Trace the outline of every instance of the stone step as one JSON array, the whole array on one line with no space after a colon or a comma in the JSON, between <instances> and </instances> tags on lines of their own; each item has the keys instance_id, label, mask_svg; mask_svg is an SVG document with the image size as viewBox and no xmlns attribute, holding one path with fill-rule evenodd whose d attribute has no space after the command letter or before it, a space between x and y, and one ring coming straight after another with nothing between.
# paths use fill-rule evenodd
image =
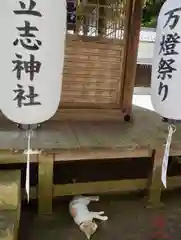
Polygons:
<instances>
[{"instance_id":1,"label":"stone step","mask_svg":"<svg viewBox=\"0 0 181 240\"><path fill-rule=\"evenodd\" d=\"M17 209L21 201L21 172L18 170L1 170L0 173L0 210L12 210Z\"/></svg>"},{"instance_id":2,"label":"stone step","mask_svg":"<svg viewBox=\"0 0 181 240\"><path fill-rule=\"evenodd\" d=\"M19 223L20 219L21 203L21 171L17 170L1 170L0 173L0 240L17 240L18 236Z\"/></svg>"}]
</instances>

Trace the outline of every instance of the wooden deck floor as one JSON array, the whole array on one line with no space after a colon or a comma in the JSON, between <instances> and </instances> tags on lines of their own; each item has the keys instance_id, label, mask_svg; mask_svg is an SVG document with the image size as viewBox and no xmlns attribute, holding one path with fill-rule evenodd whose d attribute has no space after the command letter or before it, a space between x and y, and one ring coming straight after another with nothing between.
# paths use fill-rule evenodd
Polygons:
<instances>
[{"instance_id":1,"label":"wooden deck floor","mask_svg":"<svg viewBox=\"0 0 181 240\"><path fill-rule=\"evenodd\" d=\"M118 121L90 122L86 121L82 122L79 121L75 122L65 122L49 121L43 124L41 128L37 130L32 139L32 147L54 151L73 150L78 151L103 150L118 151L126 149L132 151L143 149L152 149L157 148L159 144L163 144L167 134L167 124L161 122L161 118L155 112L139 107L133 107L133 122L129 123ZM0 125L0 150L17 149L24 149L26 146L26 136L24 131L18 129L15 124L3 120ZM172 148L176 150L180 148L181 134L181 128L178 124L176 133L174 134Z\"/></svg>"}]
</instances>

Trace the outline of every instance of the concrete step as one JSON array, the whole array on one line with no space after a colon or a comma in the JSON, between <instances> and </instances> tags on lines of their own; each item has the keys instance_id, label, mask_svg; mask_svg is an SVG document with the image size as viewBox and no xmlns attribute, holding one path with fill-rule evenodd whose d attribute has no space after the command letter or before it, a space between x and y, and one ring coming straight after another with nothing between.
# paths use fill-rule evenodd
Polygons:
<instances>
[{"instance_id":1,"label":"concrete step","mask_svg":"<svg viewBox=\"0 0 181 240\"><path fill-rule=\"evenodd\" d=\"M0 240L17 240L18 236L19 223L20 219L21 203L21 172L18 170L1 170L0 173Z\"/></svg>"}]
</instances>

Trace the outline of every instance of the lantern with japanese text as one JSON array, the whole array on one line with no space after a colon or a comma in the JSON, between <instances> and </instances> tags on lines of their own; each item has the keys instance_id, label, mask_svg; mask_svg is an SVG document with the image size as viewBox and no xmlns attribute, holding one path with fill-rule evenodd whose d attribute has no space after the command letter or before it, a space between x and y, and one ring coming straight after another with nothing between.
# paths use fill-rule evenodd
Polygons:
<instances>
[{"instance_id":1,"label":"lantern with japanese text","mask_svg":"<svg viewBox=\"0 0 181 240\"><path fill-rule=\"evenodd\" d=\"M1 32L0 45L1 58L0 59L1 85L1 98L0 107L2 112L7 118L17 123L24 124L36 124L47 120L52 117L58 108L61 94L62 76L64 61L64 47L66 32L66 18L67 14L66 5L66 0L6 0L2 0L0 11L0 28Z\"/></svg>"},{"instance_id":2,"label":"lantern with japanese text","mask_svg":"<svg viewBox=\"0 0 181 240\"><path fill-rule=\"evenodd\" d=\"M176 105L181 103L181 0L167 0L162 7L158 18L155 47L152 69L151 90L151 98L153 106L156 112L162 116L169 119L180 120L181 118L181 109Z\"/></svg>"}]
</instances>

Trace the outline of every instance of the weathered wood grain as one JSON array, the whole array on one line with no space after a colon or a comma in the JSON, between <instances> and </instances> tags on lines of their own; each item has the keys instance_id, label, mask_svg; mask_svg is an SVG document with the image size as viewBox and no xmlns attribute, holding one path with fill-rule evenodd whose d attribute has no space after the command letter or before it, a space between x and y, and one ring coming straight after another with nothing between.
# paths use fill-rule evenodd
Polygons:
<instances>
[{"instance_id":1,"label":"weathered wood grain","mask_svg":"<svg viewBox=\"0 0 181 240\"><path fill-rule=\"evenodd\" d=\"M136 150L147 149L149 150L157 148L158 144L163 144L167 135L167 124L162 122L160 116L154 112L138 107L134 107L133 112L134 121L129 123L118 121L108 120L110 121L70 121L70 119L65 121L46 121L36 132L32 139L32 147L35 148L41 149L46 152L61 152L65 150L74 151L82 151L86 154L85 150L90 151L107 150L118 152L116 151L126 152L130 151L135 152L136 157ZM6 121L5 123L1 122L0 133L0 147L1 151L9 151L9 155L11 149L23 150L27 145L25 132L17 128L16 125ZM173 137L172 148L173 154L178 154L180 147L181 133L179 123L176 132Z\"/></svg>"}]
</instances>

